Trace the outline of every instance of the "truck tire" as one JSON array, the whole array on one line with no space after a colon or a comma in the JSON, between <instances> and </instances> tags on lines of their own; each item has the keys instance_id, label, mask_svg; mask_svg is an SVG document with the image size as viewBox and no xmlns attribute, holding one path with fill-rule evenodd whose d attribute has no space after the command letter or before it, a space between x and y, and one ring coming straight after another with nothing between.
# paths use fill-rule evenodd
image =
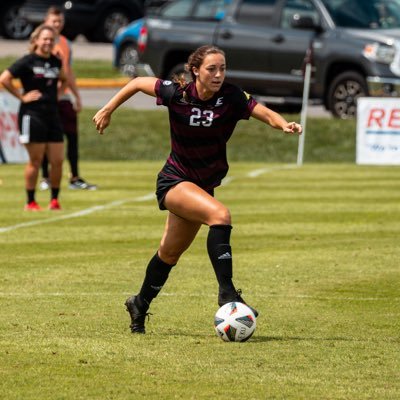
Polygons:
<instances>
[{"instance_id":1,"label":"truck tire","mask_svg":"<svg viewBox=\"0 0 400 400\"><path fill-rule=\"evenodd\" d=\"M118 63L120 71L124 74L130 76L135 76L136 74L135 70L137 62L138 64L138 59L137 44L132 42L128 42L121 46L120 52L118 58Z\"/></svg>"},{"instance_id":2,"label":"truck tire","mask_svg":"<svg viewBox=\"0 0 400 400\"><path fill-rule=\"evenodd\" d=\"M333 116L343 119L355 118L356 114L357 99L364 96L368 96L368 90L365 78L359 73L355 71L347 71L340 74L334 78L330 85L328 93L328 107Z\"/></svg>"}]
</instances>

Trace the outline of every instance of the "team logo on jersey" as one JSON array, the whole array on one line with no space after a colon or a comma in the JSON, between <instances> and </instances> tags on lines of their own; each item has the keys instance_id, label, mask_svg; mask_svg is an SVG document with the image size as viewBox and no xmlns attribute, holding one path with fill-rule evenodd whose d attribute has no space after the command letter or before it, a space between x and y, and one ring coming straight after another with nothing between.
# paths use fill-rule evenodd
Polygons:
<instances>
[{"instance_id":1,"label":"team logo on jersey","mask_svg":"<svg viewBox=\"0 0 400 400\"><path fill-rule=\"evenodd\" d=\"M163 83L164 86L168 86L172 84L172 81L168 80L164 80Z\"/></svg>"},{"instance_id":2,"label":"team logo on jersey","mask_svg":"<svg viewBox=\"0 0 400 400\"><path fill-rule=\"evenodd\" d=\"M38 78L42 77L50 79L54 79L58 78L60 71L58 67L51 67L50 64L46 64L43 66L34 66L33 69L34 74L36 78Z\"/></svg>"},{"instance_id":3,"label":"team logo on jersey","mask_svg":"<svg viewBox=\"0 0 400 400\"><path fill-rule=\"evenodd\" d=\"M250 98L250 94L249 94L245 91L242 92L245 94L247 100L251 99Z\"/></svg>"},{"instance_id":4,"label":"team logo on jersey","mask_svg":"<svg viewBox=\"0 0 400 400\"><path fill-rule=\"evenodd\" d=\"M219 97L216 102L215 105L216 107L224 105L223 104L223 97Z\"/></svg>"}]
</instances>

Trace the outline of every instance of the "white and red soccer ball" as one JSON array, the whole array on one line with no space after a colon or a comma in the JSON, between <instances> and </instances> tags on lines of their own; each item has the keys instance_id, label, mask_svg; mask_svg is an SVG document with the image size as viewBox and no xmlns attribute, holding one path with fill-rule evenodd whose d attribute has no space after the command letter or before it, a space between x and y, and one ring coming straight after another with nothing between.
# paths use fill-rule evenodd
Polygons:
<instances>
[{"instance_id":1,"label":"white and red soccer ball","mask_svg":"<svg viewBox=\"0 0 400 400\"><path fill-rule=\"evenodd\" d=\"M229 341L242 342L248 340L254 333L256 326L256 318L252 310L245 304L238 302L231 302L222 306L215 315L214 322L215 331L219 337L225 341Z\"/></svg>"}]
</instances>

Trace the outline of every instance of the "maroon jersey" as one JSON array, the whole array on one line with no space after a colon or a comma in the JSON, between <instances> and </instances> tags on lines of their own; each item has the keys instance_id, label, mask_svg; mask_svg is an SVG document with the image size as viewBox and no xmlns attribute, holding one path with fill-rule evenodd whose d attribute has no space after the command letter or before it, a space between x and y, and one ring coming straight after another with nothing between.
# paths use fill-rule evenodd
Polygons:
<instances>
[{"instance_id":1,"label":"maroon jersey","mask_svg":"<svg viewBox=\"0 0 400 400\"><path fill-rule=\"evenodd\" d=\"M237 122L241 119L248 119L257 103L253 98L236 86L224 83L219 91L210 99L206 101L199 100L194 82L190 83L184 88L180 88L180 84L165 80L157 80L155 87L157 98L157 104L167 106L169 111L169 115L171 142L171 153L161 173L169 177L191 181L206 190L210 190L219 185L229 170L226 152L226 145L233 132Z\"/></svg>"}]
</instances>

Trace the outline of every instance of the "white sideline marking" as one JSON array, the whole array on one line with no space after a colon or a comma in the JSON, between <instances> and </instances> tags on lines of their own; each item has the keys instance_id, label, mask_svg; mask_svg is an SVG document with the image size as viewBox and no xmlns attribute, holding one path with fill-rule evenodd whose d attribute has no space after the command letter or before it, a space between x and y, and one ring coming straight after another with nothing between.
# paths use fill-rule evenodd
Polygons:
<instances>
[{"instance_id":1,"label":"white sideline marking","mask_svg":"<svg viewBox=\"0 0 400 400\"><path fill-rule=\"evenodd\" d=\"M225 186L232 182L232 181L236 178L232 176L228 176L224 178L223 179L221 182L221 186Z\"/></svg>"},{"instance_id":2,"label":"white sideline marking","mask_svg":"<svg viewBox=\"0 0 400 400\"><path fill-rule=\"evenodd\" d=\"M149 194L131 199L118 200L104 205L99 205L95 206L73 213L50 218L46 219L38 220L31 221L10 226L6 227L0 228L0 233L3 233L21 228L44 224L51 223L57 221L80 217L91 214L95 212L102 211L111 208L119 206L129 202L136 202L147 201L151 200L155 198L155 194Z\"/></svg>"},{"instance_id":3,"label":"white sideline marking","mask_svg":"<svg viewBox=\"0 0 400 400\"><path fill-rule=\"evenodd\" d=\"M31 221L6 227L0 227L0 234L22 228L27 227L50 223L63 220L84 216L89 214L118 206L130 202L138 202L154 200L156 196L153 192L149 194L131 199L118 200L104 205L98 205L73 213L45 219ZM267 167L250 171L246 176L251 178L255 178L265 173L281 170L298 168L296 164L290 164L288 165L273 167ZM226 186L236 178L233 176L227 176L222 181L221 186Z\"/></svg>"},{"instance_id":4,"label":"white sideline marking","mask_svg":"<svg viewBox=\"0 0 400 400\"><path fill-rule=\"evenodd\" d=\"M297 168L297 165L294 164L290 164L288 165L273 167L267 167L251 171L246 175L251 178L255 178L265 173L273 172L276 171L289 169L293 169Z\"/></svg>"},{"instance_id":5,"label":"white sideline marking","mask_svg":"<svg viewBox=\"0 0 400 400\"><path fill-rule=\"evenodd\" d=\"M8 293L4 292L0 292L0 298L19 297L27 298L42 297L65 297L94 296L99 297L130 296L132 293L124 292L119 293L101 292L86 292L68 293L64 292L32 293L20 292L22 293L12 292ZM295 295L291 296L285 295L279 295L267 294L259 295L255 294L254 296L260 298L275 298L296 299L300 299L339 301L399 301L400 297L343 297L323 296L301 295ZM175 293L162 292L158 295L169 297L215 297L215 294L211 294Z\"/></svg>"},{"instance_id":6,"label":"white sideline marking","mask_svg":"<svg viewBox=\"0 0 400 400\"><path fill-rule=\"evenodd\" d=\"M156 199L156 195L154 193L150 193L150 194L135 198L131 201L138 202L145 201L149 201L155 199Z\"/></svg>"}]
</instances>

